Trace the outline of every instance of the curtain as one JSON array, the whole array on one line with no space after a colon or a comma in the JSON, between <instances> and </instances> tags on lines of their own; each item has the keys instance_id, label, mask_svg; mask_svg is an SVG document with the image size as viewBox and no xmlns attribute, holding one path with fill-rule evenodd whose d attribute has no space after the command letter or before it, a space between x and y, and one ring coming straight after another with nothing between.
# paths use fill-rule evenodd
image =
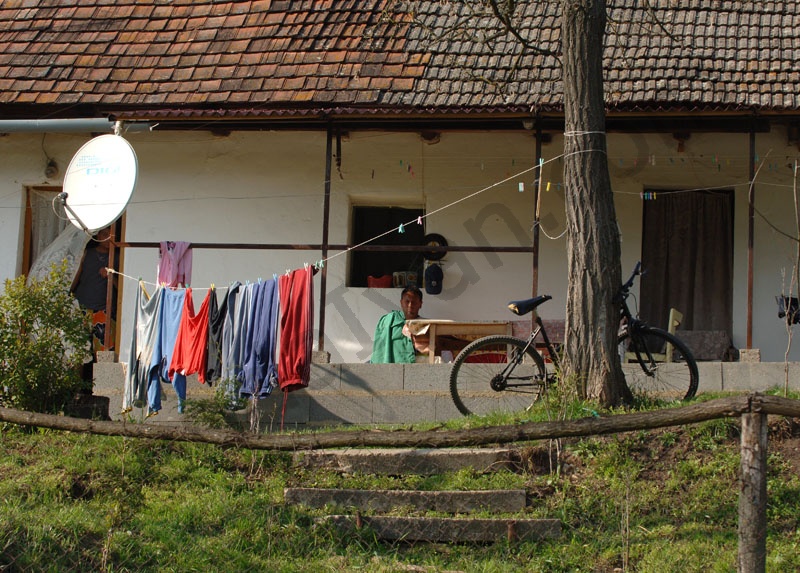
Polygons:
<instances>
[{"instance_id":1,"label":"curtain","mask_svg":"<svg viewBox=\"0 0 800 573\"><path fill-rule=\"evenodd\" d=\"M732 326L733 228L733 193L726 191L657 192L655 200L644 201L644 221L642 255L644 274L641 283L640 317L652 325L666 329L670 307L674 307L684 314L682 330L718 330L731 334Z\"/></svg>"},{"instance_id":2,"label":"curtain","mask_svg":"<svg viewBox=\"0 0 800 573\"><path fill-rule=\"evenodd\" d=\"M70 223L68 219L60 212L56 215L52 203L58 192L32 189L28 191L31 210L31 234L30 261L35 261L45 248L53 242Z\"/></svg>"}]
</instances>

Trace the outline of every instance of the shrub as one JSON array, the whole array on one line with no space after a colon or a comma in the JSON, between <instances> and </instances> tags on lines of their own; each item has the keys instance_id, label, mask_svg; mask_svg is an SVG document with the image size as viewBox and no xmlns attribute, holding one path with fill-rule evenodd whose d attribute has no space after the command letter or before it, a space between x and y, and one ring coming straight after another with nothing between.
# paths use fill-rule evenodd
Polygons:
<instances>
[{"instance_id":1,"label":"shrub","mask_svg":"<svg viewBox=\"0 0 800 573\"><path fill-rule=\"evenodd\" d=\"M90 351L89 343L90 323L88 314L81 310L70 293L70 279L67 275L66 264L54 266L47 277L27 284L24 275L5 282L5 291L0 296L0 405L44 413L58 413L80 391L91 391L91 382L83 382L79 369Z\"/></svg>"}]
</instances>

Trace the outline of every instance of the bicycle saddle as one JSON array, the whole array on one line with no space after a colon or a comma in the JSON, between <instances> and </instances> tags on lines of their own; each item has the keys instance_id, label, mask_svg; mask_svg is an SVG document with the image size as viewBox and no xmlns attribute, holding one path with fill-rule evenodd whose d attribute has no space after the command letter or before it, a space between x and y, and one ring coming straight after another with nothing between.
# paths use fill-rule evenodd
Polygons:
<instances>
[{"instance_id":1,"label":"bicycle saddle","mask_svg":"<svg viewBox=\"0 0 800 573\"><path fill-rule=\"evenodd\" d=\"M539 295L537 297L515 301L508 302L508 308L517 315L522 316L530 312L541 304L552 299L552 296L548 295Z\"/></svg>"}]
</instances>

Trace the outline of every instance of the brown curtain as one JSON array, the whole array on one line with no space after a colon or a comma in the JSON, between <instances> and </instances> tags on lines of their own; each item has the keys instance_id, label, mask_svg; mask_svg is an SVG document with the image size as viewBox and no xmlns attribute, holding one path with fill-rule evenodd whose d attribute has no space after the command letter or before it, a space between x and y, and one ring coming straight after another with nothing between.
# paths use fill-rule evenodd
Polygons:
<instances>
[{"instance_id":1,"label":"brown curtain","mask_svg":"<svg viewBox=\"0 0 800 573\"><path fill-rule=\"evenodd\" d=\"M645 274L642 278L641 287L640 316L650 324L663 328L667 326L669 310L672 306L684 314L681 330L720 330L731 334L732 325L733 227L733 194L729 191L713 191L670 192L656 191L655 199L644 201L642 261Z\"/></svg>"}]
</instances>

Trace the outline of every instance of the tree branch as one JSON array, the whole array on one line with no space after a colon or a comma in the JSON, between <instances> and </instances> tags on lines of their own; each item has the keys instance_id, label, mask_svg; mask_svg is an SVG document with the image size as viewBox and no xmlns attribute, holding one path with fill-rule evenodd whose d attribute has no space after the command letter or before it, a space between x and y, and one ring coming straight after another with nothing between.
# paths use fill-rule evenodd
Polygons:
<instances>
[{"instance_id":1,"label":"tree branch","mask_svg":"<svg viewBox=\"0 0 800 573\"><path fill-rule=\"evenodd\" d=\"M510 14L513 10L515 4L514 0L508 0L509 8L508 12L503 12L498 5L497 0L486 0L486 2L491 9L496 18L501 22L508 32L518 40L524 48L528 49L540 55L551 56L557 59L560 59L560 54L553 51L544 49L532 44L522 37L511 20Z\"/></svg>"}]
</instances>

